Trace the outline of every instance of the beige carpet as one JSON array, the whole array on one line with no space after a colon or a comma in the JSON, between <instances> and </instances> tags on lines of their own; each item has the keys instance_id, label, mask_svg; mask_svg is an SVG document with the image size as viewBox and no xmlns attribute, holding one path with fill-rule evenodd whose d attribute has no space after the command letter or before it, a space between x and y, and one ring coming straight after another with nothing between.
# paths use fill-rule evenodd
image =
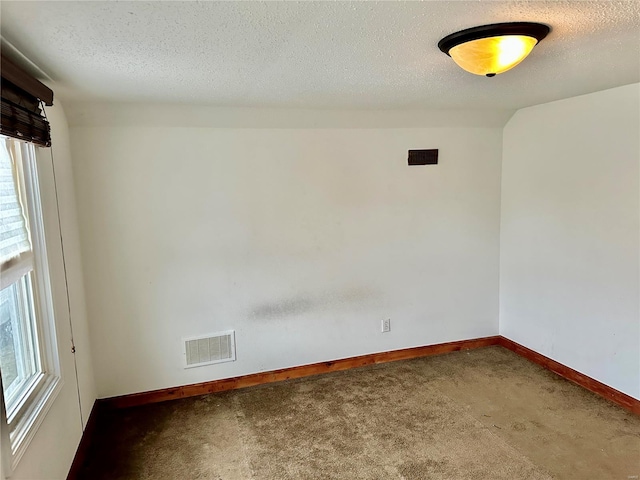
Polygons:
<instances>
[{"instance_id":1,"label":"beige carpet","mask_svg":"<svg viewBox=\"0 0 640 480\"><path fill-rule=\"evenodd\" d=\"M490 348L381 365L264 386L106 413L99 422L99 430L81 479L210 479L214 480L391 479L419 480L426 479L629 479L640 474L640 418L499 347Z\"/></svg>"}]
</instances>

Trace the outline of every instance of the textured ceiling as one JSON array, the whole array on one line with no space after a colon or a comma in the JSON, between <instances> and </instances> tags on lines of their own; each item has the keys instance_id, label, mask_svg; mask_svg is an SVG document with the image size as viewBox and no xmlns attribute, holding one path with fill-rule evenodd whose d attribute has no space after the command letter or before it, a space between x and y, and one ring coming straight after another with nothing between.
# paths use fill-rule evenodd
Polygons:
<instances>
[{"instance_id":1,"label":"textured ceiling","mask_svg":"<svg viewBox=\"0 0 640 480\"><path fill-rule=\"evenodd\" d=\"M640 81L640 1L507 1L333 2L16 2L1 1L1 35L34 62L56 82L56 92L68 101L88 100L203 103L220 106L300 107L313 108L471 108L512 109ZM538 21L552 26L552 32L517 69L490 79L463 72L436 47L440 38L455 31L477 25L507 21Z\"/></svg>"}]
</instances>

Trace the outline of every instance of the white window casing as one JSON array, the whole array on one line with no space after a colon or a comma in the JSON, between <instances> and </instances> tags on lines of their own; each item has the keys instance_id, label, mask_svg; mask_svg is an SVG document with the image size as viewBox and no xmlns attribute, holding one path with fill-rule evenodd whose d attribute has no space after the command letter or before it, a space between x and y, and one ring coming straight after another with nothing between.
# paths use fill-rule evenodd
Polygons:
<instances>
[{"instance_id":1,"label":"white window casing","mask_svg":"<svg viewBox=\"0 0 640 480\"><path fill-rule=\"evenodd\" d=\"M18 392L6 392L1 387L0 421L3 475L9 476L20 460L62 387L62 377L57 345L49 271L47 256L35 151L33 145L0 137L0 157L7 151L13 157L13 176L18 207L10 204L11 215L0 238L3 247L0 255L0 291L20 284L20 292L27 292L26 298L19 303L24 306L23 316L34 320L24 328L33 328L25 338L31 338L37 372L25 379ZM1 201L13 201L10 188L6 184L7 170L0 170ZM24 230L20 229L20 215L24 220ZM17 238L9 238L11 232ZM22 206L19 216L17 209Z\"/></svg>"}]
</instances>

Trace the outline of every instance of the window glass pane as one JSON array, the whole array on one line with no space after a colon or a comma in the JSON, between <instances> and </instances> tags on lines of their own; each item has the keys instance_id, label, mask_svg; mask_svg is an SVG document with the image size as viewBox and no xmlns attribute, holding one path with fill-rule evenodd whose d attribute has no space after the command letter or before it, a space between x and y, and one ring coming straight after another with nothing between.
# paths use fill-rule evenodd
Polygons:
<instances>
[{"instance_id":1,"label":"window glass pane","mask_svg":"<svg viewBox=\"0 0 640 480\"><path fill-rule=\"evenodd\" d=\"M18 193L14 165L5 141L0 138L0 263L3 263L17 256L21 253L31 250L25 217Z\"/></svg>"},{"instance_id":2,"label":"window glass pane","mask_svg":"<svg viewBox=\"0 0 640 480\"><path fill-rule=\"evenodd\" d=\"M0 363L2 371L2 375L3 385L5 392L11 387L18 377L18 363L16 355L16 348L14 334L14 330L17 330L17 322L18 316L17 312L16 285L14 284L0 292Z\"/></svg>"},{"instance_id":3,"label":"window glass pane","mask_svg":"<svg viewBox=\"0 0 640 480\"><path fill-rule=\"evenodd\" d=\"M0 367L7 410L11 412L14 405L20 398L29 385L29 380L41 371L37 346L37 339L35 334L30 275L25 275L21 280L0 291Z\"/></svg>"}]
</instances>

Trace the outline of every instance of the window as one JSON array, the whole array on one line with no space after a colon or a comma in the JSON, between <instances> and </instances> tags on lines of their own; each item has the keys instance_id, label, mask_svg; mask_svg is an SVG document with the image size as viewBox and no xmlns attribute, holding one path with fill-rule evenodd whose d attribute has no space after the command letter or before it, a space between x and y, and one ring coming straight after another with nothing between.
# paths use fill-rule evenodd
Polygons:
<instances>
[{"instance_id":1,"label":"window","mask_svg":"<svg viewBox=\"0 0 640 480\"><path fill-rule=\"evenodd\" d=\"M35 147L31 144L0 136L0 376L2 384L2 431L3 449L8 442L10 450L3 452L8 463L15 466L61 387L60 370L56 345L54 323L38 183Z\"/></svg>"}]
</instances>

